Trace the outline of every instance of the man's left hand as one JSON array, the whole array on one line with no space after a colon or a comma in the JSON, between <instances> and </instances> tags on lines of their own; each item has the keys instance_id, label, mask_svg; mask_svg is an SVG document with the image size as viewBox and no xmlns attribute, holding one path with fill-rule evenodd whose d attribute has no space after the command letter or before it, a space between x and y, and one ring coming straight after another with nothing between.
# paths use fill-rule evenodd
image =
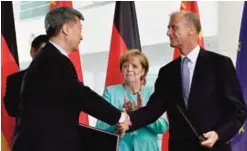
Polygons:
<instances>
[{"instance_id":1,"label":"man's left hand","mask_svg":"<svg viewBox=\"0 0 247 151\"><path fill-rule=\"evenodd\" d=\"M206 140L201 142L201 145L207 147L208 148L212 148L213 146L219 138L218 139L218 135L215 131L211 131L209 132L203 134L203 135L206 139Z\"/></svg>"}]
</instances>

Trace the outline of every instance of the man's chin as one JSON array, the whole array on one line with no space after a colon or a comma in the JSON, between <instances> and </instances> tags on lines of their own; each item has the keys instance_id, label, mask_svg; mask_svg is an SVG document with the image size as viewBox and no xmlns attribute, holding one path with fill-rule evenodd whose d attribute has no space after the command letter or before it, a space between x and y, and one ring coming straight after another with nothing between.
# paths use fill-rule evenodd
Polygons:
<instances>
[{"instance_id":1,"label":"man's chin","mask_svg":"<svg viewBox=\"0 0 247 151\"><path fill-rule=\"evenodd\" d=\"M170 44L170 47L175 48L176 46L174 44Z\"/></svg>"},{"instance_id":2,"label":"man's chin","mask_svg":"<svg viewBox=\"0 0 247 151\"><path fill-rule=\"evenodd\" d=\"M73 47L75 48L71 51L74 52L75 52L79 50L79 47Z\"/></svg>"}]
</instances>

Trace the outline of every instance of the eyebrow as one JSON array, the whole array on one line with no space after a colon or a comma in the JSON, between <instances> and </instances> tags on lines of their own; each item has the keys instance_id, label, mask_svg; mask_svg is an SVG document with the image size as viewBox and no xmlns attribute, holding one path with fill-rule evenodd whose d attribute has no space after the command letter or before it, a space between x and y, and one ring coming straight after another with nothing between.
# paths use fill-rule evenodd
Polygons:
<instances>
[{"instance_id":1,"label":"eyebrow","mask_svg":"<svg viewBox=\"0 0 247 151\"><path fill-rule=\"evenodd\" d=\"M174 27L178 27L178 26L171 24L173 25L168 25L167 28Z\"/></svg>"}]
</instances>

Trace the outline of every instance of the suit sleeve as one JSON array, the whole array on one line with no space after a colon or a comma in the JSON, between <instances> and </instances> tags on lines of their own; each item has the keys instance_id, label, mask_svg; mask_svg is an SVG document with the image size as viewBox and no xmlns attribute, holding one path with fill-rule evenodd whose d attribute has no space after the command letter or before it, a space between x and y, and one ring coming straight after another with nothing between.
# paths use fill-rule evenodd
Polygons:
<instances>
[{"instance_id":1,"label":"suit sleeve","mask_svg":"<svg viewBox=\"0 0 247 151\"><path fill-rule=\"evenodd\" d=\"M238 131L243 124L246 118L246 105L243 98L239 82L237 78L236 72L233 64L230 58L226 58L223 63L223 71L220 72L224 74L222 77L223 77L222 83L223 87L224 98L226 102L231 108L232 113L229 115L231 115L226 123L224 123L219 129L215 130L219 137L219 141L224 142L228 142Z\"/></svg>"},{"instance_id":2,"label":"suit sleeve","mask_svg":"<svg viewBox=\"0 0 247 151\"><path fill-rule=\"evenodd\" d=\"M4 100L5 107L8 114L12 117L16 117L18 113L19 110L20 98L21 100L20 95L20 90L18 90L18 86L15 85L19 83L16 83L13 77L9 76L7 77L6 90Z\"/></svg>"},{"instance_id":3,"label":"suit sleeve","mask_svg":"<svg viewBox=\"0 0 247 151\"><path fill-rule=\"evenodd\" d=\"M165 114L163 114L158 120L153 123L150 124L146 126L149 130L156 134L162 134L168 130L169 126L169 125L165 118ZM153 88L152 90L150 96L153 92Z\"/></svg>"},{"instance_id":4,"label":"suit sleeve","mask_svg":"<svg viewBox=\"0 0 247 151\"><path fill-rule=\"evenodd\" d=\"M159 73L158 77L155 83L155 88L154 92L149 99L149 100L146 106L141 108L136 111L135 111L130 114L130 118L132 125L130 129L130 131L132 131L147 125L154 122L165 112L169 105L169 95L167 89L168 88L165 83L166 83L164 75L162 75L162 68Z\"/></svg>"},{"instance_id":5,"label":"suit sleeve","mask_svg":"<svg viewBox=\"0 0 247 151\"><path fill-rule=\"evenodd\" d=\"M43 76L42 79L49 79L49 81L54 82L50 86L49 90L55 90L47 94L52 93L52 96L62 96L66 98L61 98L61 100L68 100L67 104L75 107L78 111L82 111L93 116L94 117L103 121L111 125L117 124L119 119L121 115L121 111L116 108L106 101L102 97L78 80L77 76L76 71L72 63L68 58L63 56L58 58L56 62L53 61L53 57L57 57L57 55L51 55L48 57L41 58L48 63L42 64L34 69ZM45 88L45 86L42 82L38 82L42 85L43 84ZM57 93L56 95L53 93Z\"/></svg>"},{"instance_id":6,"label":"suit sleeve","mask_svg":"<svg viewBox=\"0 0 247 151\"><path fill-rule=\"evenodd\" d=\"M100 120L97 120L96 127L103 130L114 133L116 130L116 126L114 126L116 125L112 126ZM109 91L107 87L104 91L103 95L104 99L108 102L110 102L111 98L110 92Z\"/></svg>"},{"instance_id":7,"label":"suit sleeve","mask_svg":"<svg viewBox=\"0 0 247 151\"><path fill-rule=\"evenodd\" d=\"M77 80L78 79L72 79L74 80L70 80L69 87L69 96L74 99L72 100L77 100L78 105L79 105L81 110L95 117L96 118L101 120L111 125L113 125L117 124L119 120L121 115L121 111L117 109L95 92L90 89L90 88L86 86L82 83Z\"/></svg>"}]
</instances>

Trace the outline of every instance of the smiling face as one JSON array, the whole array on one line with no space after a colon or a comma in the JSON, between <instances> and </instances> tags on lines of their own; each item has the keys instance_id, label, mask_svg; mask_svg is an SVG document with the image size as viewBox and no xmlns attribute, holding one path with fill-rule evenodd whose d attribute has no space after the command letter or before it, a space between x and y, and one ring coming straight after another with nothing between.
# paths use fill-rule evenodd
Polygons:
<instances>
[{"instance_id":1,"label":"smiling face","mask_svg":"<svg viewBox=\"0 0 247 151\"><path fill-rule=\"evenodd\" d=\"M170 46L172 47L176 47L180 48L188 41L190 33L190 26L188 26L188 23L184 17L183 14L175 14L171 16L168 27L167 36L169 37L170 41Z\"/></svg>"},{"instance_id":2,"label":"smiling face","mask_svg":"<svg viewBox=\"0 0 247 151\"><path fill-rule=\"evenodd\" d=\"M121 71L124 78L124 81L128 83L140 82L142 78L145 74L145 70L141 63L140 58L137 56L132 56L125 62L124 62L121 68Z\"/></svg>"}]
</instances>

